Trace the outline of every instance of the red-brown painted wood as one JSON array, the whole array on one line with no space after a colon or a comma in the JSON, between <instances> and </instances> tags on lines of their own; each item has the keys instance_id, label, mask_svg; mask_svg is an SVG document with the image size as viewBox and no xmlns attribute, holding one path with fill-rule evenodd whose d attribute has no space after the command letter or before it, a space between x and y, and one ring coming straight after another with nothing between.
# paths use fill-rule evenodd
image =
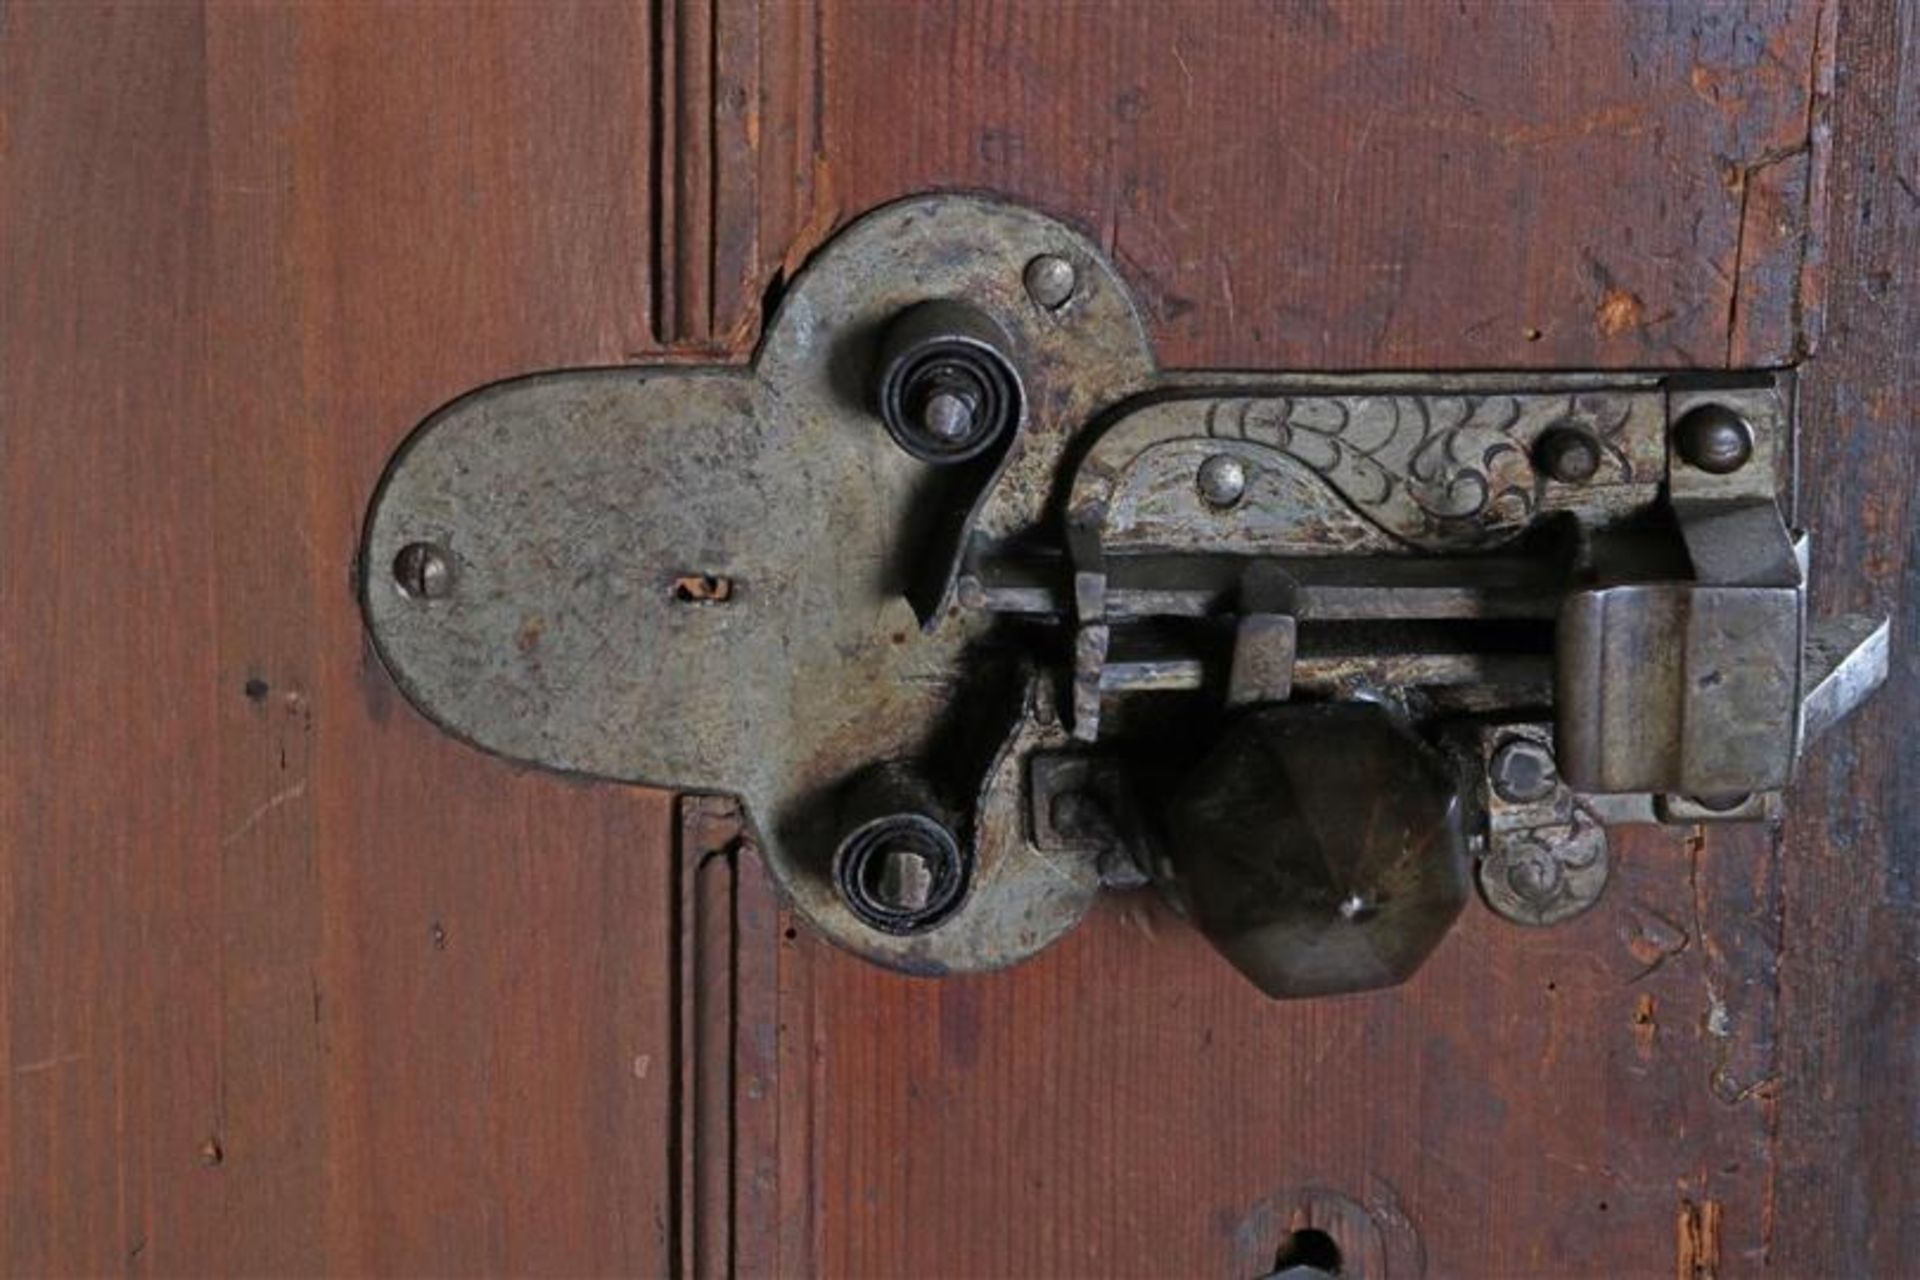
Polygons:
<instances>
[{"instance_id":1,"label":"red-brown painted wood","mask_svg":"<svg viewBox=\"0 0 1920 1280\"><path fill-rule=\"evenodd\" d=\"M601 6L568 9L8 5L0 38L0 288L3 346L0 793L4 798L4 1270L10 1273L647 1272L666 1260L670 804L665 796L525 774L450 741L405 707L366 651L349 578L363 506L387 455L424 413L471 384L542 364L613 360L649 344L647 15Z\"/></svg>"},{"instance_id":2,"label":"red-brown painted wood","mask_svg":"<svg viewBox=\"0 0 1920 1280\"><path fill-rule=\"evenodd\" d=\"M1892 609L1912 634L1920 23L1896 0L1717 5L664 2L468 6L16 3L0 10L0 1042L0 1266L11 1273L635 1273L731 1259L748 1274L1257 1274L1300 1222L1327 1225L1356 1258L1450 1274L1897 1274L1920 1245L1914 1202L1916 749L1898 731L1919 703L1907 646L1892 689L1811 770L1780 849L1765 833L1626 837L1607 902L1571 927L1525 933L1476 910L1416 981L1393 993L1293 1006L1263 1002L1149 897L1113 900L1061 947L1013 973L927 984L870 969L777 922L748 855L709 823L676 842L669 796L527 773L446 739L404 704L366 650L349 577L362 510L389 453L432 408L477 383L538 368L748 349L769 290L841 221L925 187L985 187L1038 204L1091 230L1142 294L1169 364L1292 368L1775 364L1808 352L1804 496L1823 606ZM736 1097L735 1124L715 1122L714 1072Z\"/></svg>"}]
</instances>

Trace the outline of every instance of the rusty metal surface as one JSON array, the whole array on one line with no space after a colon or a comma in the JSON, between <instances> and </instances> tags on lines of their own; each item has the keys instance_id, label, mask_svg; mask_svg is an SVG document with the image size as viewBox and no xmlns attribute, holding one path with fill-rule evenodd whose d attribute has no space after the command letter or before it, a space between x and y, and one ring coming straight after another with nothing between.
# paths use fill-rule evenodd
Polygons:
<instances>
[{"instance_id":1,"label":"rusty metal surface","mask_svg":"<svg viewBox=\"0 0 1920 1280\"><path fill-rule=\"evenodd\" d=\"M603 369L549 374L495 384L457 400L424 424L394 460L366 530L364 601L380 654L412 701L446 729L488 750L570 772L741 795L758 828L770 869L798 908L828 935L876 959L927 971L996 967L1040 948L1078 920L1098 887L1098 874L1060 853L1016 876L1019 893L998 891L1007 863L1040 858L1016 826L985 831L973 891L937 935L900 938L868 928L832 892L825 862L835 840L820 794L862 763L917 752L961 687L965 653L989 625L977 615L951 617L925 635L903 597L913 552L902 533L938 494L868 413L861 382L879 329L899 309L930 296L967 296L1007 330L1027 379L1029 417L1001 491L1034 485L1075 425L1148 374L1151 354L1131 297L1094 245L1051 219L992 201L954 195L901 202L851 225L794 279L749 369ZM431 601L405 595L389 570L403 548L421 542L444 550L459 588ZM1026 263L1047 252L1075 263L1074 296L1060 308L1037 307L1022 282ZM728 582L726 599L685 600L674 586L690 576Z\"/></svg>"},{"instance_id":2,"label":"rusty metal surface","mask_svg":"<svg viewBox=\"0 0 1920 1280\"><path fill-rule=\"evenodd\" d=\"M1610 874L1610 846L1603 822L1590 797L1578 794L1566 781L1553 754L1553 727L1535 722L1485 726L1478 732L1475 753L1484 766L1484 783L1479 796L1485 812L1485 847L1476 872L1483 899L1502 918L1523 925L1547 925L1569 920L1593 906L1601 896ZM1616 814L1615 821L1653 821L1652 812Z\"/></svg>"},{"instance_id":3,"label":"rusty metal surface","mask_svg":"<svg viewBox=\"0 0 1920 1280\"><path fill-rule=\"evenodd\" d=\"M1178 396L1136 408L1103 432L1075 474L1071 509L1077 518L1101 521L1108 548L1205 549L1270 554L1335 555L1369 551L1473 549L1510 539L1544 511L1573 510L1589 521L1643 509L1657 498L1666 452L1663 393L1628 374L1616 388L1596 384L1592 376L1535 376L1522 390L1495 376L1482 385L1473 375L1431 376L1420 390L1388 384L1336 395L1345 379L1319 378L1319 390L1287 391L1291 379L1275 378L1262 395ZM1552 480L1533 463L1537 441L1553 430L1578 429L1598 442L1600 454L1594 474L1575 485ZM1228 507L1205 502L1194 479L1207 459L1221 455L1238 459L1248 472L1249 497Z\"/></svg>"},{"instance_id":4,"label":"rusty metal surface","mask_svg":"<svg viewBox=\"0 0 1920 1280\"><path fill-rule=\"evenodd\" d=\"M1588 906L1606 877L1605 821L1752 820L1773 814L1805 739L1859 702L1885 672L1886 632L1843 622L1804 644L1804 555L1780 512L1792 484L1792 374L1262 374L1159 371L1128 288L1091 241L1043 215L975 195L936 195L890 204L847 227L794 278L746 368L618 368L549 373L483 387L429 418L394 458L366 526L361 587L377 648L406 695L450 732L511 758L602 777L738 794L751 816L773 878L824 935L882 964L926 974L994 968L1033 954L1079 922L1099 888L1173 876L1130 763L1104 781L1105 812L1089 810L1050 761L1066 748L1204 750L1224 708L1371 698L1436 738L1452 717L1550 713L1559 723L1567 773L1546 797L1485 799L1481 877L1487 899L1512 918L1544 923ZM908 841L848 816L854 780L889 761L925 780ZM837 875L835 852L854 828L872 837ZM1388 939L1416 962L1434 939ZM1463 796L1491 762L1468 753ZM1525 729L1549 753L1552 726Z\"/></svg>"},{"instance_id":5,"label":"rusty metal surface","mask_svg":"<svg viewBox=\"0 0 1920 1280\"><path fill-rule=\"evenodd\" d=\"M1795 587L1711 587L1669 583L1620 586L1575 593L1562 611L1558 631L1557 702L1561 757L1570 780L1584 790L1602 792L1677 792L1694 795L1742 794L1783 787L1792 775L1799 708L1802 597Z\"/></svg>"}]
</instances>

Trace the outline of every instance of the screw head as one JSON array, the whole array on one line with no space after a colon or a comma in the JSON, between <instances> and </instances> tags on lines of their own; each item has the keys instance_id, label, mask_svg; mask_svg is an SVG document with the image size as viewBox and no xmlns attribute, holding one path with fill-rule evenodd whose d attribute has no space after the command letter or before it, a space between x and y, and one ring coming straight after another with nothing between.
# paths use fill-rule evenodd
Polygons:
<instances>
[{"instance_id":1,"label":"screw head","mask_svg":"<svg viewBox=\"0 0 1920 1280\"><path fill-rule=\"evenodd\" d=\"M923 910L931 899L934 876L930 863L922 851L906 848L893 848L882 852L874 890L876 898L885 906L895 911L914 912Z\"/></svg>"},{"instance_id":2,"label":"screw head","mask_svg":"<svg viewBox=\"0 0 1920 1280\"><path fill-rule=\"evenodd\" d=\"M921 406L920 415L922 426L932 435L940 440L952 442L965 438L973 428L975 420L975 406L973 400L962 392L951 388L940 387L932 391Z\"/></svg>"},{"instance_id":3,"label":"screw head","mask_svg":"<svg viewBox=\"0 0 1920 1280\"><path fill-rule=\"evenodd\" d=\"M1590 432L1577 427L1555 427L1543 433L1536 446L1536 459L1539 466L1553 479L1561 483L1580 484L1592 480L1597 473L1601 462L1601 450L1598 442Z\"/></svg>"},{"instance_id":4,"label":"screw head","mask_svg":"<svg viewBox=\"0 0 1920 1280\"><path fill-rule=\"evenodd\" d=\"M1753 434L1750 425L1736 412L1724 405L1707 403L1686 413L1675 427L1675 443L1682 459L1697 469L1716 475L1726 475L1738 471L1751 459L1753 451Z\"/></svg>"},{"instance_id":5,"label":"screw head","mask_svg":"<svg viewBox=\"0 0 1920 1280\"><path fill-rule=\"evenodd\" d=\"M1196 476L1196 485L1202 498L1208 505L1217 509L1226 509L1235 506L1244 496L1248 479L1245 466L1239 458L1228 454L1217 454L1207 458L1201 465Z\"/></svg>"},{"instance_id":6,"label":"screw head","mask_svg":"<svg viewBox=\"0 0 1920 1280\"><path fill-rule=\"evenodd\" d=\"M1489 764L1489 777L1496 795L1510 803L1525 804L1538 802L1552 795L1558 783L1557 773L1552 756L1545 746L1529 739L1517 738L1500 745Z\"/></svg>"},{"instance_id":7,"label":"screw head","mask_svg":"<svg viewBox=\"0 0 1920 1280\"><path fill-rule=\"evenodd\" d=\"M1030 297L1037 305L1049 310L1055 310L1065 305L1071 298L1077 286L1077 273L1072 263L1064 257L1056 254L1043 254L1033 258L1027 265L1024 275L1025 286Z\"/></svg>"},{"instance_id":8,"label":"screw head","mask_svg":"<svg viewBox=\"0 0 1920 1280\"><path fill-rule=\"evenodd\" d=\"M448 595L452 588L453 573L451 563L445 551L430 542L416 542L405 545L396 556L391 569L395 582L402 594L412 599L440 599Z\"/></svg>"}]
</instances>

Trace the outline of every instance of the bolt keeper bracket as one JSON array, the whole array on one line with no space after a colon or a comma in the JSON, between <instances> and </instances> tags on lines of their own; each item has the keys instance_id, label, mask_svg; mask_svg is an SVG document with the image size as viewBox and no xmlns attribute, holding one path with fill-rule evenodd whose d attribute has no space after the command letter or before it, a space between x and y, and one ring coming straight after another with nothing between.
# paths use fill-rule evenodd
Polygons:
<instances>
[{"instance_id":1,"label":"bolt keeper bracket","mask_svg":"<svg viewBox=\"0 0 1920 1280\"><path fill-rule=\"evenodd\" d=\"M1885 678L1888 624L1870 617L1807 620L1807 537L1792 527L1795 409L1793 372L1233 373L1160 369L1129 287L1094 243L1046 215L985 197L949 193L886 205L842 230L792 281L748 366L591 368L518 377L474 390L428 417L398 450L371 503L360 568L366 619L381 659L412 703L449 732L509 759L593 777L740 795L776 881L801 916L842 947L921 975L997 968L1032 955L1076 925L1101 891L1156 886L1259 988L1279 997L1338 993L1400 982L1437 946L1471 893L1513 922L1548 925L1591 907L1608 877L1608 825L1774 820L1804 751Z\"/></svg>"}]
</instances>

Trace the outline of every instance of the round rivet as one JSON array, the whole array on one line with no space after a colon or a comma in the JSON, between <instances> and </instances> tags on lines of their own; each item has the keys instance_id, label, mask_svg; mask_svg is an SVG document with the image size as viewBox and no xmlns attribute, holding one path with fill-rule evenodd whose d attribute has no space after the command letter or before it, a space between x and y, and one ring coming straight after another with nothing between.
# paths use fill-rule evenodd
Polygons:
<instances>
[{"instance_id":1,"label":"round rivet","mask_svg":"<svg viewBox=\"0 0 1920 1280\"><path fill-rule=\"evenodd\" d=\"M1675 442L1681 457L1691 466L1711 474L1724 475L1738 471L1752 458L1753 434L1750 425L1738 414L1724 405L1708 404L1693 409L1683 416L1675 428Z\"/></svg>"},{"instance_id":2,"label":"round rivet","mask_svg":"<svg viewBox=\"0 0 1920 1280\"><path fill-rule=\"evenodd\" d=\"M1217 509L1231 508L1243 498L1247 484L1247 472L1240 458L1227 454L1217 454L1207 458L1198 469L1196 483L1200 495L1208 505Z\"/></svg>"},{"instance_id":3,"label":"round rivet","mask_svg":"<svg viewBox=\"0 0 1920 1280\"><path fill-rule=\"evenodd\" d=\"M1559 888L1563 877L1558 862L1549 856L1540 855L1521 858L1509 863L1506 874L1507 883L1514 893L1531 903L1541 903L1552 897Z\"/></svg>"},{"instance_id":4,"label":"round rivet","mask_svg":"<svg viewBox=\"0 0 1920 1280\"><path fill-rule=\"evenodd\" d=\"M939 389L929 395L921 409L921 422L928 432L942 440L959 441L971 432L975 419L975 405L969 397L957 390Z\"/></svg>"},{"instance_id":5,"label":"round rivet","mask_svg":"<svg viewBox=\"0 0 1920 1280\"><path fill-rule=\"evenodd\" d=\"M1043 254L1033 258L1027 265L1024 275L1025 286L1030 297L1037 305L1049 310L1057 309L1070 300L1077 286L1077 272L1071 262L1058 254Z\"/></svg>"},{"instance_id":6,"label":"round rivet","mask_svg":"<svg viewBox=\"0 0 1920 1280\"><path fill-rule=\"evenodd\" d=\"M446 553L436 545L426 542L416 542L407 545L396 555L392 568L395 583L405 596L416 599L441 599L450 593L452 585L452 567Z\"/></svg>"},{"instance_id":7,"label":"round rivet","mask_svg":"<svg viewBox=\"0 0 1920 1280\"><path fill-rule=\"evenodd\" d=\"M1537 443L1535 453L1537 464L1555 481L1568 484L1582 484L1594 478L1600 468L1601 454L1599 443L1589 431L1576 427L1555 427L1543 434Z\"/></svg>"}]
</instances>

